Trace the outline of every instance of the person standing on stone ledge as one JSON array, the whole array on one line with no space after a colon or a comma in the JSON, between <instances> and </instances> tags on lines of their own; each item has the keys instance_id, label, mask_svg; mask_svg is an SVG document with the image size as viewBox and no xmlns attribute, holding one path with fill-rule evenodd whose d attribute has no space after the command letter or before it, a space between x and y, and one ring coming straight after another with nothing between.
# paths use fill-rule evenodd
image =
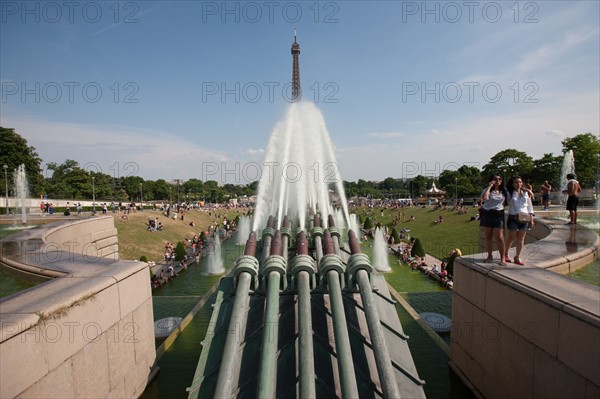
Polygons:
<instances>
[{"instance_id":1,"label":"person standing on stone ledge","mask_svg":"<svg viewBox=\"0 0 600 399\"><path fill-rule=\"evenodd\" d=\"M488 185L481 193L481 200L483 203L480 218L480 225L484 230L487 254L487 258L483 261L490 264L493 260L493 240L495 240L500 256L500 265L506 265L504 257L505 250L504 235L504 207L507 202L507 195L503 185L502 177L497 174L493 174L490 178Z\"/></svg>"},{"instance_id":2,"label":"person standing on stone ledge","mask_svg":"<svg viewBox=\"0 0 600 399\"><path fill-rule=\"evenodd\" d=\"M577 211L579 199L579 195L581 191L581 187L579 183L575 178L575 174L569 173L566 177L568 181L566 188L561 192L568 195L567 203L566 204L566 208L569 212L570 221L566 224L573 225L577 225Z\"/></svg>"},{"instance_id":3,"label":"person standing on stone ledge","mask_svg":"<svg viewBox=\"0 0 600 399\"><path fill-rule=\"evenodd\" d=\"M550 192L552 188L547 179L541 187L542 201L543 210L547 211L548 209L549 211L550 199Z\"/></svg>"},{"instance_id":4,"label":"person standing on stone ledge","mask_svg":"<svg viewBox=\"0 0 600 399\"><path fill-rule=\"evenodd\" d=\"M518 176L510 179L507 186L508 192L508 198L509 208L507 222L507 226L509 231L505 247L505 262L511 262L508 253L513 241L516 241L516 251L514 259L514 263L518 265L524 265L524 262L519 258L524 245L524 241L526 233L534 224L533 213L533 194L529 186L525 189L522 179ZM520 219L522 215L527 216L527 220Z\"/></svg>"}]
</instances>

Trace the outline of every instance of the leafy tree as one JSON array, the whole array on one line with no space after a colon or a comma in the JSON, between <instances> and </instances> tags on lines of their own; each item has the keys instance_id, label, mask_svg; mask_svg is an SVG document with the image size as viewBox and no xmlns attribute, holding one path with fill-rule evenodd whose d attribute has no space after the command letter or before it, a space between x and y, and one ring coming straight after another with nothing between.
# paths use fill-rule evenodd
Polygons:
<instances>
[{"instance_id":1,"label":"leafy tree","mask_svg":"<svg viewBox=\"0 0 600 399\"><path fill-rule=\"evenodd\" d=\"M182 184L182 189L184 194L189 196L193 199L201 199L203 190L203 183L200 179L192 178Z\"/></svg>"},{"instance_id":2,"label":"leafy tree","mask_svg":"<svg viewBox=\"0 0 600 399\"><path fill-rule=\"evenodd\" d=\"M175 259L176 261L180 261L184 259L186 255L186 251L183 242L179 241L181 242L178 242L175 248Z\"/></svg>"},{"instance_id":3,"label":"leafy tree","mask_svg":"<svg viewBox=\"0 0 600 399\"><path fill-rule=\"evenodd\" d=\"M422 175L419 175L412 179L412 192L413 196L419 196L429 188L433 181L433 179L426 177Z\"/></svg>"},{"instance_id":4,"label":"leafy tree","mask_svg":"<svg viewBox=\"0 0 600 399\"><path fill-rule=\"evenodd\" d=\"M124 189L118 188L113 190L113 200L119 202L129 201L128 200L128 196Z\"/></svg>"},{"instance_id":5,"label":"leafy tree","mask_svg":"<svg viewBox=\"0 0 600 399\"><path fill-rule=\"evenodd\" d=\"M381 182L379 184L379 189L391 195L393 195L395 191L397 193L404 188L404 183L401 179L397 179L392 177L388 177Z\"/></svg>"},{"instance_id":6,"label":"leafy tree","mask_svg":"<svg viewBox=\"0 0 600 399\"><path fill-rule=\"evenodd\" d=\"M359 213L356 214L357 220L357 221L359 225L363 223L363 218L361 214Z\"/></svg>"},{"instance_id":7,"label":"leafy tree","mask_svg":"<svg viewBox=\"0 0 600 399\"><path fill-rule=\"evenodd\" d=\"M158 179L157 181L156 179L155 190L155 199L165 200L169 200L169 194L173 191L172 186L163 179Z\"/></svg>"},{"instance_id":8,"label":"leafy tree","mask_svg":"<svg viewBox=\"0 0 600 399\"><path fill-rule=\"evenodd\" d=\"M396 244L400 243L400 240L398 232L396 229L397 228L392 228L391 234L392 240L393 238L393 243Z\"/></svg>"},{"instance_id":9,"label":"leafy tree","mask_svg":"<svg viewBox=\"0 0 600 399\"><path fill-rule=\"evenodd\" d=\"M7 165L7 180L12 181L12 173L22 164L24 164L29 185L29 190L30 194L36 196L45 192L45 184L41 166L42 161L33 146L29 146L27 140L22 137L11 128L5 128L0 126L0 169L3 165ZM12 190L12 184L9 184L9 189Z\"/></svg>"},{"instance_id":10,"label":"leafy tree","mask_svg":"<svg viewBox=\"0 0 600 399\"><path fill-rule=\"evenodd\" d=\"M348 198L355 196L358 194L358 187L357 183L353 182L343 181L344 189Z\"/></svg>"},{"instance_id":11,"label":"leafy tree","mask_svg":"<svg viewBox=\"0 0 600 399\"><path fill-rule=\"evenodd\" d=\"M143 188L144 179L138 176L127 176L119 178L119 188L122 188L127 194L128 200L136 202L140 200L140 195ZM142 184L142 188L140 188L140 184Z\"/></svg>"},{"instance_id":12,"label":"leafy tree","mask_svg":"<svg viewBox=\"0 0 600 399\"><path fill-rule=\"evenodd\" d=\"M59 165L53 162L47 165L47 169L52 172L52 176L46 179L47 194L49 198L65 199L75 199L90 200L95 197L96 201L122 201L127 200L127 194L122 189L114 187L114 181L111 176L100 172L93 172L87 171L80 167L78 161L68 159Z\"/></svg>"},{"instance_id":13,"label":"leafy tree","mask_svg":"<svg viewBox=\"0 0 600 399\"><path fill-rule=\"evenodd\" d=\"M542 158L533 161L533 168L530 175L531 179L530 183L534 186L534 190L540 187L547 180L555 189L559 189L561 168L562 166L563 157L559 156L555 156L551 153L545 153Z\"/></svg>"},{"instance_id":14,"label":"leafy tree","mask_svg":"<svg viewBox=\"0 0 600 399\"><path fill-rule=\"evenodd\" d=\"M563 152L565 153L572 149L575 163L575 172L578 180L584 188L591 188L595 186L597 162L600 155L600 139L591 133L580 134L571 138L567 138L561 142L563 146Z\"/></svg>"},{"instance_id":15,"label":"leafy tree","mask_svg":"<svg viewBox=\"0 0 600 399\"><path fill-rule=\"evenodd\" d=\"M93 177L93 193L92 190L91 184L86 185L89 191L85 193L85 198L92 198L94 193L95 195L96 201L116 201L120 199L116 194L118 193L113 186L114 180L109 174L90 172L91 177L88 177L88 183L90 182L89 178Z\"/></svg>"},{"instance_id":16,"label":"leafy tree","mask_svg":"<svg viewBox=\"0 0 600 399\"><path fill-rule=\"evenodd\" d=\"M458 171L444 170L439 176L440 186L448 193L454 193L455 189L455 185L459 179L459 178L463 178Z\"/></svg>"},{"instance_id":17,"label":"leafy tree","mask_svg":"<svg viewBox=\"0 0 600 399\"><path fill-rule=\"evenodd\" d=\"M411 256L416 257L414 256L424 257L425 255L425 251L420 240L421 239L416 238L413 244L411 251Z\"/></svg>"},{"instance_id":18,"label":"leafy tree","mask_svg":"<svg viewBox=\"0 0 600 399\"><path fill-rule=\"evenodd\" d=\"M203 192L207 201L214 203L222 202L224 198L225 193L223 189L218 186L218 182L210 180L211 181L206 181L203 185Z\"/></svg>"},{"instance_id":19,"label":"leafy tree","mask_svg":"<svg viewBox=\"0 0 600 399\"><path fill-rule=\"evenodd\" d=\"M470 195L470 194L479 196L482 188L481 183L482 178L481 172L478 168L473 166L463 165L457 170L462 178L462 180L459 176L458 187L458 191L459 195Z\"/></svg>"},{"instance_id":20,"label":"leafy tree","mask_svg":"<svg viewBox=\"0 0 600 399\"><path fill-rule=\"evenodd\" d=\"M252 193L257 192L259 184L259 181L257 180L247 185L247 187Z\"/></svg>"},{"instance_id":21,"label":"leafy tree","mask_svg":"<svg viewBox=\"0 0 600 399\"><path fill-rule=\"evenodd\" d=\"M457 192L459 199L461 197L480 194L482 188L481 183L481 173L478 168L466 165L463 165L455 171L447 170L442 171L439 177L440 186L447 191L448 196L454 197L454 193Z\"/></svg>"},{"instance_id":22,"label":"leafy tree","mask_svg":"<svg viewBox=\"0 0 600 399\"><path fill-rule=\"evenodd\" d=\"M249 184L244 187L242 191L242 195L251 196L257 193L258 191L257 192L259 182L257 181L254 182Z\"/></svg>"},{"instance_id":23,"label":"leafy tree","mask_svg":"<svg viewBox=\"0 0 600 399\"><path fill-rule=\"evenodd\" d=\"M504 178L506 182L509 177L520 175L524 180L529 180L533 165L533 159L525 153L514 149L506 149L496 154L491 158L489 163L485 165L482 170L482 184L486 183L489 176L495 173L500 173Z\"/></svg>"},{"instance_id":24,"label":"leafy tree","mask_svg":"<svg viewBox=\"0 0 600 399\"><path fill-rule=\"evenodd\" d=\"M92 180L90 173L81 168L77 161L68 159L59 165L53 162L47 165L47 169L53 172L51 177L48 180L48 196L51 198L66 199L92 199Z\"/></svg>"},{"instance_id":25,"label":"leafy tree","mask_svg":"<svg viewBox=\"0 0 600 399\"><path fill-rule=\"evenodd\" d=\"M365 230L369 230L373 228L373 223L370 217L367 217L365 221L363 226Z\"/></svg>"}]
</instances>

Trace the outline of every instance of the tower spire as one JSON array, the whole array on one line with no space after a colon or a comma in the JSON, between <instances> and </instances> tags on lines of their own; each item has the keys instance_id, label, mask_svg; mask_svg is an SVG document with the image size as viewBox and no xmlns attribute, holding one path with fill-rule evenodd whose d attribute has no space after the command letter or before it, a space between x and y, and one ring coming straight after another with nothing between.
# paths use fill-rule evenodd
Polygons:
<instances>
[{"instance_id":1,"label":"tower spire","mask_svg":"<svg viewBox=\"0 0 600 399\"><path fill-rule=\"evenodd\" d=\"M294 29L294 42L291 48L291 52L293 59L292 84L292 101L295 102L299 101L301 98L300 73L299 63L300 47L297 41L296 29Z\"/></svg>"}]
</instances>

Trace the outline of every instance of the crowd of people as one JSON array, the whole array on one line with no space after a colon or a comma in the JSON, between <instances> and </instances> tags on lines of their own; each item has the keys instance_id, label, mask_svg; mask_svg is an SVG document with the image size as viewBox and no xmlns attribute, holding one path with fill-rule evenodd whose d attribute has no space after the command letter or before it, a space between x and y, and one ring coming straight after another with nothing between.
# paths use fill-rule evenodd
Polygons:
<instances>
[{"instance_id":1,"label":"crowd of people","mask_svg":"<svg viewBox=\"0 0 600 399\"><path fill-rule=\"evenodd\" d=\"M473 199L473 206L467 206L462 198L454 198L451 208L440 201L432 208L437 211L452 211L459 215L472 213L470 220L479 221L484 233L487 256L483 262L493 263L494 242L499 254L498 265L505 266L509 263L524 265L522 254L526 232L535 225L534 201L536 197L532 186L516 175L504 185L502 176L494 174L490 178L479 199ZM418 206L410 201L406 202L378 200L365 202L367 208L366 215L372 219L374 225L378 224L378 216L383 218L385 209L396 210L390 224L398 233L400 240L406 242L400 251L387 226L382 227L389 246L400 260L415 270L419 269L448 286L452 286L452 269L454 253L444 260L426 262L425 258L411 255L410 229L401 226L402 222L416 221L414 214L406 217L404 208ZM166 246L164 261L167 267L166 274L163 269L153 277L153 286L159 286L170 278L177 275L178 270L187 268L188 257L198 261L207 245L199 234L185 240L190 252L182 262L176 265L174 249L170 243ZM236 220L229 220L224 212L227 208L213 207L199 210L207 212L211 222L205 233L208 237L218 234L221 240L225 239L229 233L237 229ZM581 188L573 175L568 175L569 181L563 192L569 196L567 207L570 213L570 224L577 224L577 198ZM193 204L180 203L173 206L167 204L159 208L167 218L184 221L187 213L198 207ZM539 190L541 195L540 204L545 211L549 208L552 187L546 180ZM158 219L148 219L148 231L160 231L162 226ZM374 230L363 230L361 237L367 239L374 236ZM444 216L440 213L432 223L432 226L444 223ZM195 227L195 222L191 220L189 224ZM507 229L506 237L504 231L505 224ZM511 254L513 243L515 251Z\"/></svg>"},{"instance_id":2,"label":"crowd of people","mask_svg":"<svg viewBox=\"0 0 600 399\"><path fill-rule=\"evenodd\" d=\"M455 259L461 251L457 249L452 250L448 257L441 260L440 266L437 265L438 260L430 256L429 264L426 258L411 254L414 241L410 241L408 242L394 247L390 247L392 253L396 255L400 264L402 262L407 265L414 271L422 271L426 275L440 282L440 284L450 289L453 289L453 278L452 274L454 258Z\"/></svg>"},{"instance_id":3,"label":"crowd of people","mask_svg":"<svg viewBox=\"0 0 600 399\"><path fill-rule=\"evenodd\" d=\"M221 242L227 239L237 230L236 219L228 218L225 212L227 209L211 207L206 209L198 209L207 213L211 223L205 231L193 235L192 238L183 238L182 242L185 250L185 254L182 260L177 261L176 247L172 243L168 242L165 246L164 251L163 262L159 265L160 269L151 278L152 288L157 288L178 275L182 270L186 270L190 264L194 263L199 264L201 258L206 256L213 250L214 238L218 237ZM172 206L168 205L161 209L163 216L170 218L175 216L174 220L186 220L181 216L195 208L187 204L183 203ZM149 220L146 227L150 231L161 231L163 228L157 217Z\"/></svg>"}]
</instances>

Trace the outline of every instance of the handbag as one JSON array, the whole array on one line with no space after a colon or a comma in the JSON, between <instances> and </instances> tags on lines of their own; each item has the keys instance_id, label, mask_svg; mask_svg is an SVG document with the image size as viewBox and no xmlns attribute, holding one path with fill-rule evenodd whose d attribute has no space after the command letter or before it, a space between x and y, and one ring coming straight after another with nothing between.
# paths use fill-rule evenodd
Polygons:
<instances>
[{"instance_id":1,"label":"handbag","mask_svg":"<svg viewBox=\"0 0 600 399\"><path fill-rule=\"evenodd\" d=\"M516 218L519 223L529 223L531 220L531 215L528 213L518 213Z\"/></svg>"}]
</instances>

